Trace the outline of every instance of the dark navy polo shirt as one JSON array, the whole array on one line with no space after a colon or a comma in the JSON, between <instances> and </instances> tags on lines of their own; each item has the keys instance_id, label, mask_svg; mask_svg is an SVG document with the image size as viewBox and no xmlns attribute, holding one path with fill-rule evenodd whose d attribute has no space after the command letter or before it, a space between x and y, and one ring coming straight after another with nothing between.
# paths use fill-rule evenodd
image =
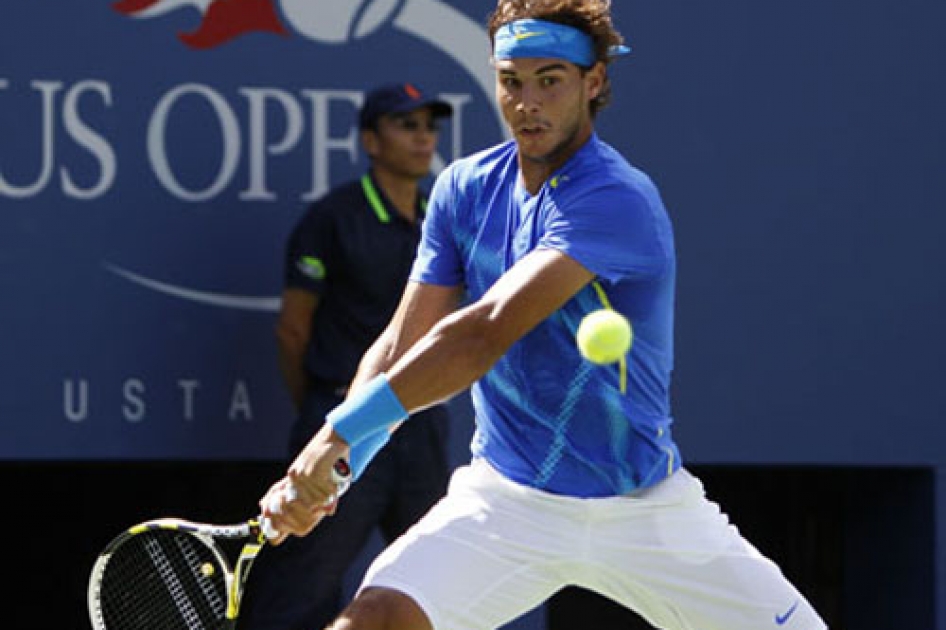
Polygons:
<instances>
[{"instance_id":1,"label":"dark navy polo shirt","mask_svg":"<svg viewBox=\"0 0 946 630\"><path fill-rule=\"evenodd\" d=\"M418 198L417 221L414 225L399 215L369 173L360 179L337 187L310 206L291 234L287 245L284 283L286 287L308 290L318 295L320 301L312 321L312 334L304 364L311 378L337 385L347 385L353 377L362 355L388 324L395 310L407 280L420 238L425 198Z\"/></svg>"}]
</instances>

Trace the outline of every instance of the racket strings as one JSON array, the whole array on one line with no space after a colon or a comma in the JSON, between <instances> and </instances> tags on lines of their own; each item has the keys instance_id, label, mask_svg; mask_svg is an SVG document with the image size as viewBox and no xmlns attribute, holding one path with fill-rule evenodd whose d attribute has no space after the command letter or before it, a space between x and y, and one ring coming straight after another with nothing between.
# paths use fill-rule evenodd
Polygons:
<instances>
[{"instance_id":1,"label":"racket strings","mask_svg":"<svg viewBox=\"0 0 946 630\"><path fill-rule=\"evenodd\" d=\"M226 614L226 567L222 566L211 548L190 534L171 530L152 530L131 537L113 551L103 575L100 596L104 627L110 630L210 630L227 627Z\"/></svg>"},{"instance_id":2,"label":"racket strings","mask_svg":"<svg viewBox=\"0 0 946 630\"><path fill-rule=\"evenodd\" d=\"M181 535L174 538L174 542L178 546L186 565L195 578L196 582L206 601L217 618L223 619L226 612L226 602L220 595L216 587L219 582L206 578L211 576L205 575L212 570L216 573L221 573L215 563L207 564L198 552L198 544L193 537ZM206 547L200 543L199 549L206 551Z\"/></svg>"}]
</instances>

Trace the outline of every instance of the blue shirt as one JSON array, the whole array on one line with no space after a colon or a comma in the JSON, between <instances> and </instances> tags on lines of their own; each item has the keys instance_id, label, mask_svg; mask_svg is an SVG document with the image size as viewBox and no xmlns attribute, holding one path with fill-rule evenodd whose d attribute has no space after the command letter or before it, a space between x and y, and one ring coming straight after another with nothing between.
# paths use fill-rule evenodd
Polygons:
<instances>
[{"instance_id":1,"label":"blue shirt","mask_svg":"<svg viewBox=\"0 0 946 630\"><path fill-rule=\"evenodd\" d=\"M652 485L680 467L680 455L670 433L669 383L672 368L675 255L671 225L656 187L645 174L629 165L621 155L594 135L532 197L520 183L515 142L509 142L452 163L436 180L411 280L425 283L466 287L470 300L478 300L504 272L533 250L544 248L562 251L595 274L596 279L520 340L471 389L477 427L471 449L510 479L554 493L582 497L619 495ZM598 366L581 358L574 337L583 316L604 306L603 299L631 321L635 335L624 375L619 364Z\"/></svg>"}]
</instances>

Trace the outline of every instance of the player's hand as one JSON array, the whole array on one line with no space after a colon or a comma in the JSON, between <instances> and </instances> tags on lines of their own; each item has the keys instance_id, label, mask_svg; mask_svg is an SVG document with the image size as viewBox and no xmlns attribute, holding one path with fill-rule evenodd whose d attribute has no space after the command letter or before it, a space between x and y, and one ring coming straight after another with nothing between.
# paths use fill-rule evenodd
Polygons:
<instances>
[{"instance_id":1,"label":"player's hand","mask_svg":"<svg viewBox=\"0 0 946 630\"><path fill-rule=\"evenodd\" d=\"M260 500L261 514L268 522L268 543L276 545L281 544L289 535L304 536L313 530L326 514L335 513L335 503L321 506L311 510L307 509L297 500L294 486L290 478L286 477L274 484Z\"/></svg>"},{"instance_id":2,"label":"player's hand","mask_svg":"<svg viewBox=\"0 0 946 630\"><path fill-rule=\"evenodd\" d=\"M348 486L347 478L340 486L337 464L343 464L347 470L348 445L326 424L294 461L286 477L273 485L260 502L263 517L267 519L270 527L278 533L269 540L274 544L280 544L288 534L303 536L309 533L328 514L334 514L339 496Z\"/></svg>"},{"instance_id":3,"label":"player's hand","mask_svg":"<svg viewBox=\"0 0 946 630\"><path fill-rule=\"evenodd\" d=\"M342 438L335 433L330 425L326 423L300 454L290 467L287 475L296 490L297 495L296 500L305 507L311 509L318 507L324 509L336 501L340 490L338 476L334 469L339 460L348 461L349 448Z\"/></svg>"}]
</instances>

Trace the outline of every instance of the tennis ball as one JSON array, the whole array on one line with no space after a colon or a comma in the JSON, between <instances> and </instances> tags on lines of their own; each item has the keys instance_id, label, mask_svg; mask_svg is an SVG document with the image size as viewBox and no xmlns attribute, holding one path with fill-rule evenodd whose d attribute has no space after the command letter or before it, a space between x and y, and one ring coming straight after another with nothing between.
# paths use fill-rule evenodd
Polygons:
<instances>
[{"instance_id":1,"label":"tennis ball","mask_svg":"<svg viewBox=\"0 0 946 630\"><path fill-rule=\"evenodd\" d=\"M595 364L607 364L619 361L630 349L632 344L633 334L630 322L622 315L614 310L606 309L602 309L592 312L585 316L579 326L577 333L577 345L582 356Z\"/></svg>"},{"instance_id":2,"label":"tennis ball","mask_svg":"<svg viewBox=\"0 0 946 630\"><path fill-rule=\"evenodd\" d=\"M213 564L209 562L206 562L201 565L200 570L202 575L206 577L210 577L214 575L215 571L215 568Z\"/></svg>"}]
</instances>

